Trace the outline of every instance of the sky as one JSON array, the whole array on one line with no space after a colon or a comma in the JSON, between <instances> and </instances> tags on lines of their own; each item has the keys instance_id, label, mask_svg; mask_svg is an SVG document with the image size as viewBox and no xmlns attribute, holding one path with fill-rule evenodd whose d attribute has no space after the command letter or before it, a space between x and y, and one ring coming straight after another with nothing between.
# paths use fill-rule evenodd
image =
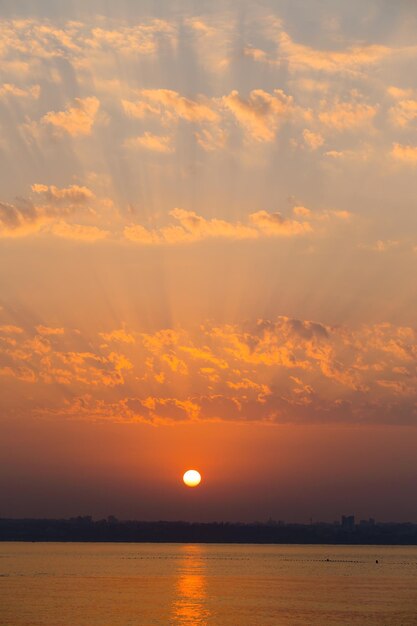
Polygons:
<instances>
[{"instance_id":1,"label":"sky","mask_svg":"<svg viewBox=\"0 0 417 626\"><path fill-rule=\"evenodd\" d=\"M417 223L416 200L417 152L417 9L414 2L317 0L105 1L0 0L0 516L56 517L83 514L156 520L334 520L345 514L388 520L417 521L417 332ZM182 472L193 467L203 474L201 487L191 490L181 485Z\"/></svg>"}]
</instances>

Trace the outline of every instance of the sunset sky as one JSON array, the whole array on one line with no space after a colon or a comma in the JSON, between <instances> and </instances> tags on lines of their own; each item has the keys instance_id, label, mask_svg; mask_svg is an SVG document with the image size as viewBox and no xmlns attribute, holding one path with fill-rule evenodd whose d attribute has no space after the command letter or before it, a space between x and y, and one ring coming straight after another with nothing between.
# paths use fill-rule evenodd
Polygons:
<instances>
[{"instance_id":1,"label":"sunset sky","mask_svg":"<svg viewBox=\"0 0 417 626\"><path fill-rule=\"evenodd\" d=\"M122 518L207 520L333 520L346 513L383 520L417 520L417 325L417 5L410 0L198 0L88 0L1 0L0 11L0 516L116 515ZM204 479L199 489L186 490L180 477L189 468L199 469Z\"/></svg>"}]
</instances>

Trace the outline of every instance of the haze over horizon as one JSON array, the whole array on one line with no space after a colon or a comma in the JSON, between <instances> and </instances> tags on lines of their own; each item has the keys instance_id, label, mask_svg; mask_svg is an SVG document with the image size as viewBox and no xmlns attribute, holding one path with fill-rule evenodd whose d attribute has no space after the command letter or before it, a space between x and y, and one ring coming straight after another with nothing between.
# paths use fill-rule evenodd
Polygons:
<instances>
[{"instance_id":1,"label":"haze over horizon","mask_svg":"<svg viewBox=\"0 0 417 626\"><path fill-rule=\"evenodd\" d=\"M2 0L0 11L0 517L57 517L84 514L148 520L334 520L344 513L384 521L417 521L416 481L417 471L417 222L416 199L417 149L417 7L410 2L318 0L138 1L104 2ZM199 469L204 480L198 489L186 490L180 477L188 468Z\"/></svg>"}]
</instances>

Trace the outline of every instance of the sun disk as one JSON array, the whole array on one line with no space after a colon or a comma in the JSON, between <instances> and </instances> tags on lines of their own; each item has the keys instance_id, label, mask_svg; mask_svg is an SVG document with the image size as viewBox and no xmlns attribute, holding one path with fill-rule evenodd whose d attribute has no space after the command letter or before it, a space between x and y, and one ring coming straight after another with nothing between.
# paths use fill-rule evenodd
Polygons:
<instances>
[{"instance_id":1,"label":"sun disk","mask_svg":"<svg viewBox=\"0 0 417 626\"><path fill-rule=\"evenodd\" d=\"M186 486L191 487L195 487L199 485L201 481L201 476L199 472L195 470L189 470L184 473L183 477L183 481Z\"/></svg>"}]
</instances>

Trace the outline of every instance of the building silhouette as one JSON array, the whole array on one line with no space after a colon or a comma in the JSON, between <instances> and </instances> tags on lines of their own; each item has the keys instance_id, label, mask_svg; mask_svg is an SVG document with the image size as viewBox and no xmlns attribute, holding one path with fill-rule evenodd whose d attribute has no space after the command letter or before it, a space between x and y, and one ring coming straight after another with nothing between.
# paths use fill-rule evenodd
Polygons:
<instances>
[{"instance_id":1,"label":"building silhouette","mask_svg":"<svg viewBox=\"0 0 417 626\"><path fill-rule=\"evenodd\" d=\"M349 515L347 516L343 515L341 519L341 525L344 530L354 530L355 526L355 519L354 515Z\"/></svg>"}]
</instances>

